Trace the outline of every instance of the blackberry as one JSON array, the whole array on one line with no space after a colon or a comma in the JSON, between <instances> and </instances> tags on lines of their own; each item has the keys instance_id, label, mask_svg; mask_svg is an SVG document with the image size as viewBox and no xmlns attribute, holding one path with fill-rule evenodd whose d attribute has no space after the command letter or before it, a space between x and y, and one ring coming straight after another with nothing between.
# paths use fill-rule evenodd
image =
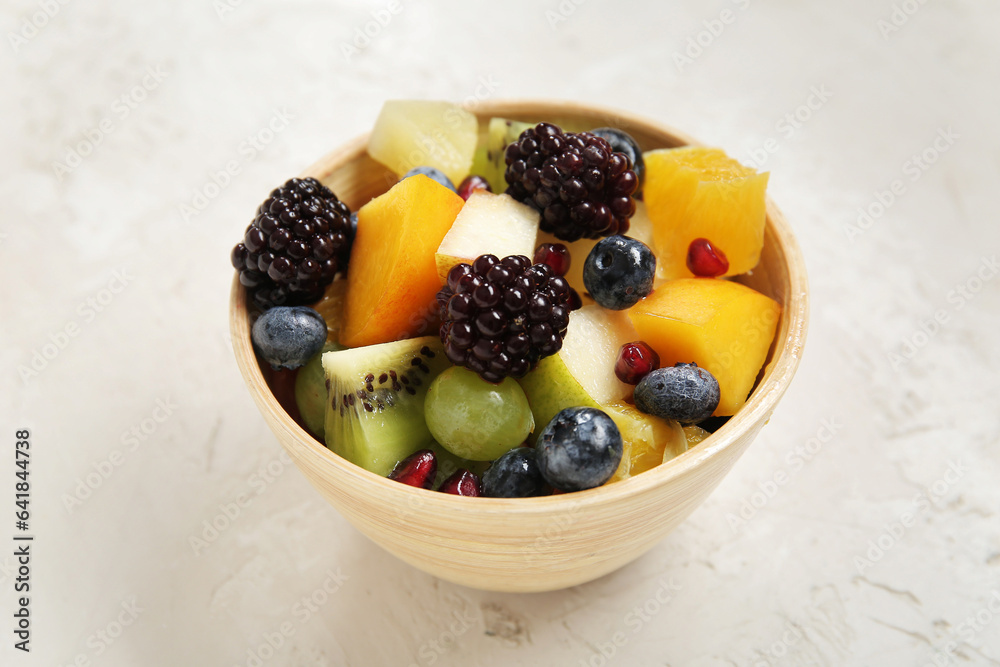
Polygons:
<instances>
[{"instance_id":1,"label":"blackberry","mask_svg":"<svg viewBox=\"0 0 1000 667\"><path fill-rule=\"evenodd\" d=\"M261 204L253 221L247 228L242 242L236 245L231 254L231 260L239 275L241 284L251 291L254 303L264 310L277 305L294 305L310 303L320 298L325 288L338 273L346 269L353 236L350 209L327 188L314 178L293 178L277 189Z\"/></svg>"},{"instance_id":2,"label":"blackberry","mask_svg":"<svg viewBox=\"0 0 1000 667\"><path fill-rule=\"evenodd\" d=\"M508 145L505 153L507 193L516 199L533 207L541 213L540 229L567 241L625 233L629 227L629 219L635 211L635 203L631 195L636 191L639 181L626 155L614 151L607 140L587 132L570 133L548 123L541 123L522 132L518 140Z\"/></svg>"},{"instance_id":3,"label":"blackberry","mask_svg":"<svg viewBox=\"0 0 1000 667\"><path fill-rule=\"evenodd\" d=\"M631 135L621 130L610 127L602 127L590 130L591 133L607 140L614 151L625 154L630 160L630 166L636 174L638 182L636 197L639 198L639 191L643 186L645 170L644 160L641 148Z\"/></svg>"},{"instance_id":4,"label":"blackberry","mask_svg":"<svg viewBox=\"0 0 1000 667\"><path fill-rule=\"evenodd\" d=\"M508 256L501 260L493 255L482 255L471 264L458 264L448 273L447 284L437 295L442 323L440 333L447 357L454 364L468 368L488 382L499 383L506 377L522 377L535 366L540 359L559 352L565 335L570 311L580 307L580 297L563 277L555 275L547 264L534 264L525 256Z\"/></svg>"}]
</instances>

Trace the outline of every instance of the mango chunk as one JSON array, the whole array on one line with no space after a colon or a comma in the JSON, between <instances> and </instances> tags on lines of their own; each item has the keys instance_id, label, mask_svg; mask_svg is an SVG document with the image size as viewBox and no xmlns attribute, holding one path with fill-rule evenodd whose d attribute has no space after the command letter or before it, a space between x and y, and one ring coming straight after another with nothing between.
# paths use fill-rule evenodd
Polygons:
<instances>
[{"instance_id":1,"label":"mango chunk","mask_svg":"<svg viewBox=\"0 0 1000 667\"><path fill-rule=\"evenodd\" d=\"M401 180L387 192L364 205L358 212L358 227L350 258L344 316L339 338L340 343L348 347L385 343L426 333L437 316L435 297L442 284L435 260L435 253L464 204L463 199L446 187L422 174Z\"/></svg>"},{"instance_id":2,"label":"mango chunk","mask_svg":"<svg viewBox=\"0 0 1000 667\"><path fill-rule=\"evenodd\" d=\"M718 279L679 279L663 283L649 296L631 308L628 313L640 339L652 346L660 356L661 366L672 366L679 362L694 362L714 375L720 385L720 402L714 416L732 416L745 402L764 363L780 317L781 307L776 301L748 287L731 281Z\"/></svg>"}]
</instances>

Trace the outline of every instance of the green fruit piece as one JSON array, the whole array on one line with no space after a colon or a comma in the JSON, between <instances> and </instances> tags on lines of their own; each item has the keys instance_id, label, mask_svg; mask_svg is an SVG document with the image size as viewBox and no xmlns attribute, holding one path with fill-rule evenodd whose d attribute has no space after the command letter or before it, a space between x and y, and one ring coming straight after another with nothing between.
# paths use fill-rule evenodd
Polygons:
<instances>
[{"instance_id":1,"label":"green fruit piece","mask_svg":"<svg viewBox=\"0 0 1000 667\"><path fill-rule=\"evenodd\" d=\"M536 424L547 425L561 410L572 407L588 407L601 409L601 405L593 398L571 372L560 353L542 359L534 369L518 381L526 396Z\"/></svg>"},{"instance_id":2,"label":"green fruit piece","mask_svg":"<svg viewBox=\"0 0 1000 667\"><path fill-rule=\"evenodd\" d=\"M419 100L389 100L384 103L369 137L367 149L370 156L400 176L417 166L429 166L440 170L456 185L469 174L478 138L478 125L476 116L459 105L446 102Z\"/></svg>"},{"instance_id":3,"label":"green fruit piece","mask_svg":"<svg viewBox=\"0 0 1000 667\"><path fill-rule=\"evenodd\" d=\"M515 380L507 378L498 385L487 382L468 369L453 366L440 374L429 389L425 406L426 422L434 438L447 450L459 457L476 461L491 461L524 442L535 424L530 407L523 391Z\"/></svg>"},{"instance_id":4,"label":"green fruit piece","mask_svg":"<svg viewBox=\"0 0 1000 667\"><path fill-rule=\"evenodd\" d=\"M495 117L490 120L488 127L485 149L477 152L473 162L472 173L481 175L490 183L494 193L502 193L506 191L507 185L504 176L505 168L505 154L507 146L518 139L521 133L536 124Z\"/></svg>"},{"instance_id":5,"label":"green fruit piece","mask_svg":"<svg viewBox=\"0 0 1000 667\"><path fill-rule=\"evenodd\" d=\"M327 398L326 378L322 363L322 355L326 352L345 349L335 342L327 342L319 353L312 357L297 373L295 384L295 400L301 416L308 430L319 439L323 440Z\"/></svg>"},{"instance_id":6,"label":"green fruit piece","mask_svg":"<svg viewBox=\"0 0 1000 667\"><path fill-rule=\"evenodd\" d=\"M561 350L555 355L542 359L536 367L519 381L527 397L537 424L545 425L563 409L573 407L591 407L606 411L604 407L628 399L632 388L618 380L613 370L622 344L638 339L627 317L621 311L610 311L593 304L571 313L566 335Z\"/></svg>"},{"instance_id":7,"label":"green fruit piece","mask_svg":"<svg viewBox=\"0 0 1000 667\"><path fill-rule=\"evenodd\" d=\"M324 353L322 362L329 388L325 422L325 439L327 447L347 460L381 476L387 476L399 461L431 443L432 438L424 419L424 403L428 388L436 376L449 365L438 337L431 336Z\"/></svg>"}]
</instances>

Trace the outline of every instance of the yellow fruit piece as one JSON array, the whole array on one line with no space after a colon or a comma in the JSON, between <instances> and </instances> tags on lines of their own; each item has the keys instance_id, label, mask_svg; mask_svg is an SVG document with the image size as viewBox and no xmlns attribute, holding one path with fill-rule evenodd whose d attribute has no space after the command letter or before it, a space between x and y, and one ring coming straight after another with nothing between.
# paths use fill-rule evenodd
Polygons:
<instances>
[{"instance_id":1,"label":"yellow fruit piece","mask_svg":"<svg viewBox=\"0 0 1000 667\"><path fill-rule=\"evenodd\" d=\"M327 325L328 334L327 341L337 343L343 315L344 302L347 289L347 279L335 279L326 289L322 298L312 307L322 315Z\"/></svg>"},{"instance_id":2,"label":"yellow fruit piece","mask_svg":"<svg viewBox=\"0 0 1000 667\"><path fill-rule=\"evenodd\" d=\"M699 444L712 434L698 425L690 425L682 428L686 438L687 449L690 449Z\"/></svg>"},{"instance_id":3,"label":"yellow fruit piece","mask_svg":"<svg viewBox=\"0 0 1000 667\"><path fill-rule=\"evenodd\" d=\"M651 294L627 311L640 339L646 341L658 353L662 367L672 366L679 362L694 362L714 375L720 385L720 402L714 416L732 416L744 403L767 356L781 312L781 306L772 299L748 287L731 281L718 279L681 279L664 283Z\"/></svg>"},{"instance_id":4,"label":"yellow fruit piece","mask_svg":"<svg viewBox=\"0 0 1000 667\"><path fill-rule=\"evenodd\" d=\"M429 166L437 168L447 175L456 186L469 173L478 138L478 122L473 114L457 105L445 102L413 100L392 100L384 103L369 139L368 152L371 157L383 164L400 176L417 166Z\"/></svg>"},{"instance_id":5,"label":"yellow fruit piece","mask_svg":"<svg viewBox=\"0 0 1000 667\"><path fill-rule=\"evenodd\" d=\"M745 273L757 265L761 253L766 215L765 194L769 175L741 165L719 149L699 147L652 150L644 154L646 172L643 192L649 216L653 226L653 249L657 259L657 277L666 280L693 276L685 264L688 248L695 238L705 238L724 252L729 262L728 277Z\"/></svg>"},{"instance_id":6,"label":"yellow fruit piece","mask_svg":"<svg viewBox=\"0 0 1000 667\"><path fill-rule=\"evenodd\" d=\"M651 469L663 462L671 459L687 450L687 443L684 432L678 424L671 420L664 420L644 413L628 403L616 403L601 407L617 425L623 437L623 456L620 465L608 483L628 478Z\"/></svg>"}]
</instances>

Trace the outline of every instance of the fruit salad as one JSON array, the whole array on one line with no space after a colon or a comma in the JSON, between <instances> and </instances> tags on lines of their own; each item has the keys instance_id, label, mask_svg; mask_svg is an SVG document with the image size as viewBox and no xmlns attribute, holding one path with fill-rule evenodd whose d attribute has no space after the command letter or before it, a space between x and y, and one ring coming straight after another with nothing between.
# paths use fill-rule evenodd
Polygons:
<instances>
[{"instance_id":1,"label":"fruit salad","mask_svg":"<svg viewBox=\"0 0 1000 667\"><path fill-rule=\"evenodd\" d=\"M385 103L369 139L368 155L398 176L390 188L353 210L315 178L290 179L263 202L230 259L254 309L253 345L263 364L270 364L272 385L294 386L294 405L286 406L300 424L333 452L368 471L408 485L455 495L516 498L582 491L636 476L701 444L748 400L772 345L782 307L771 298L731 278L755 269L764 243L766 173L758 173L710 147L647 148L619 128L563 128L549 120L479 119L462 107L445 102L397 101Z\"/></svg>"}]
</instances>

